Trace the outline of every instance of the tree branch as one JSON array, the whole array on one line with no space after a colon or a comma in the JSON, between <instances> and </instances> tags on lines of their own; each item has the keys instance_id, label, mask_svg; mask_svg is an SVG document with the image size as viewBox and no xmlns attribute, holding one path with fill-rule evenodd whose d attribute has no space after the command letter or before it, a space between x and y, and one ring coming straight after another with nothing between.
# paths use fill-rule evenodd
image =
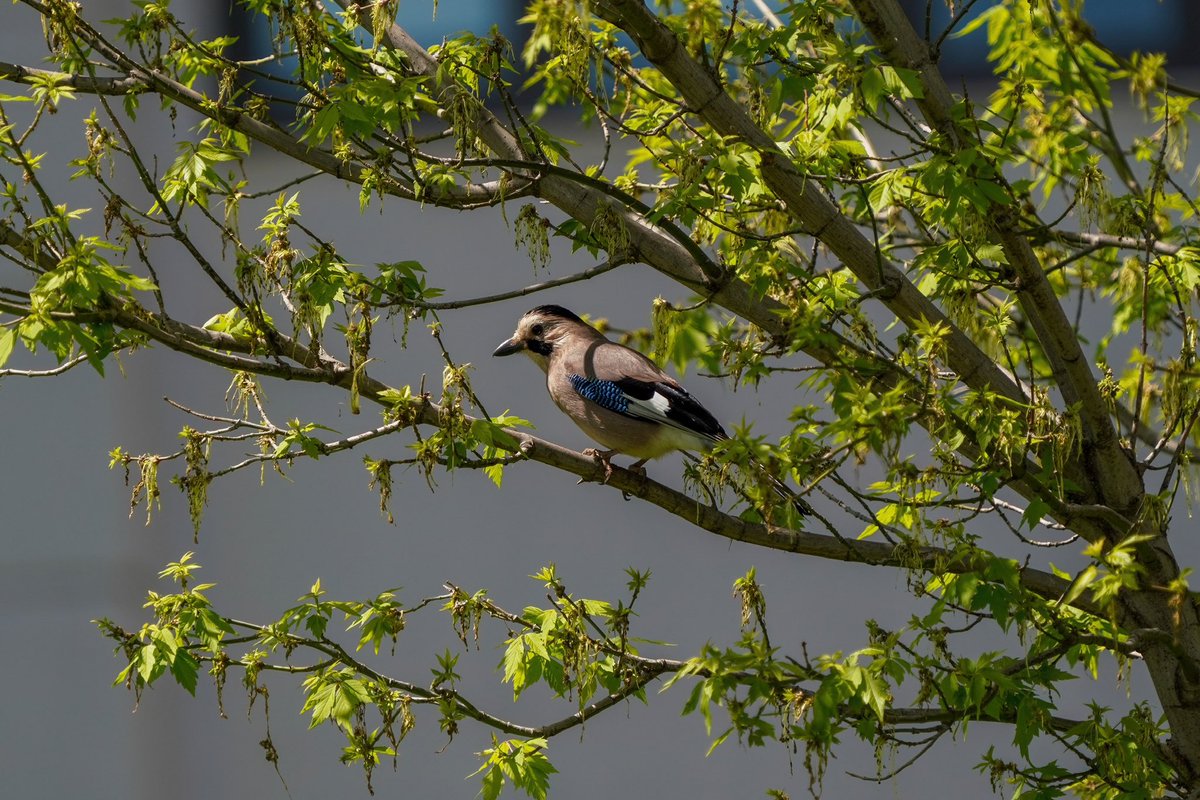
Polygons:
<instances>
[{"instance_id":1,"label":"tree branch","mask_svg":"<svg viewBox=\"0 0 1200 800\"><path fill-rule=\"evenodd\" d=\"M1193 602L1175 603L1169 593L1149 588L1171 586L1180 574L1180 567L1162 527L1149 515L1142 514L1146 493L1132 454L1121 444L1110 413L1077 336L1020 225L1017 202L995 206L985 220L1016 277L1016 294L1050 364L1057 385L1068 407L1077 409L1084 434L1078 468L1100 503L1138 521L1135 530L1111 532L1115 539L1134 533L1145 534L1147 539L1137 546L1137 559L1147 572L1142 587L1122 594L1120 603L1136 626L1178 631L1177 643L1152 643L1144 652L1147 667L1174 737L1182 780L1193 790L1200 790L1200 672L1195 665L1200 659L1200 613ZM895 0L850 0L860 18L889 62L915 71L924 90L916 102L926 119L960 152L973 148L968 134L954 117L957 105L935 63ZM1012 194L999 169L995 178Z\"/></svg>"},{"instance_id":2,"label":"tree branch","mask_svg":"<svg viewBox=\"0 0 1200 800\"><path fill-rule=\"evenodd\" d=\"M606 482L609 486L645 500L712 533L734 540L774 549L842 561L945 572L970 572L982 569L988 559L981 554L964 557L939 548L923 547L910 551L884 543L868 542L772 527L749 522L704 505L685 494L618 467ZM387 408L384 393L392 388L361 371L355 380L352 368L328 355L321 355L282 334L277 335L279 354L296 362L300 366L254 358L256 342L180 322L139 307L136 312L124 307L76 313L56 312L51 317L79 323L108 322L141 332L154 340L219 366L290 380L325 383L350 389L353 381L361 395ZM591 481L602 482L606 471L595 460L520 431L508 431L521 442L519 451L529 458ZM1026 569L1022 571L1022 582L1037 595L1053 600L1062 596L1070 584L1049 573ZM29 249L19 233L0 220L0 242L26 253ZM422 405L418 421L435 426L444 424L439 406L426 400ZM26 316L32 309L0 298L0 310ZM1092 614L1100 611L1083 599L1075 604Z\"/></svg>"},{"instance_id":3,"label":"tree branch","mask_svg":"<svg viewBox=\"0 0 1200 800\"><path fill-rule=\"evenodd\" d=\"M1016 296L1045 353L1066 406L1078 410L1083 429L1086 469L1093 475L1100 502L1125 512L1133 511L1144 495L1144 487L1130 458L1121 445L1107 407L1074 329L1046 276L1027 236L1021 229L1016 200L1006 204L996 204L983 220L1005 252L1008 267L1016 273ZM971 137L955 118L956 102L926 47L895 0L851 0L857 15L889 61L917 73L924 92L916 101L926 120L960 152L974 149ZM999 168L993 179L1012 193Z\"/></svg>"},{"instance_id":4,"label":"tree branch","mask_svg":"<svg viewBox=\"0 0 1200 800\"><path fill-rule=\"evenodd\" d=\"M715 79L710 71L693 58L674 33L639 0L597 0L592 7L597 15L630 35L641 51L679 91L692 110L723 136L732 137L752 147L760 156L760 170L765 182L809 232L828 246L870 291L882 290L880 300L911 328L935 322L947 329L947 362L967 386L987 390L1022 404L1028 400L1020 385L981 351L958 327L864 236L815 183L808 180L767 134Z\"/></svg>"},{"instance_id":5,"label":"tree branch","mask_svg":"<svg viewBox=\"0 0 1200 800\"><path fill-rule=\"evenodd\" d=\"M56 367L44 370L26 370L10 368L0 369L0 377L13 376L30 378L49 377L60 375L87 361L88 355L79 355L64 362Z\"/></svg>"},{"instance_id":6,"label":"tree branch","mask_svg":"<svg viewBox=\"0 0 1200 800\"><path fill-rule=\"evenodd\" d=\"M344 161L327 151L303 142L271 124L257 120L234 105L222 105L160 72L140 64L112 45L80 17L72 20L75 32L91 47L126 74L122 80L93 79L82 76L68 76L83 92L89 86L101 94L116 94L117 86L125 86L126 92L149 90L180 103L297 161L314 167L329 175L362 184L367 175L367 167L354 161ZM483 184L443 185L418 193L413 186L392 175L384 191L404 198L454 207L495 205L527 194L530 188L528 182L496 181ZM0 74L0 77L28 84L37 71L17 65L7 65L15 70L10 74ZM35 0L20 0L44 15L53 16L53 12Z\"/></svg>"},{"instance_id":7,"label":"tree branch","mask_svg":"<svg viewBox=\"0 0 1200 800\"><path fill-rule=\"evenodd\" d=\"M763 297L743 283L724 274L684 233L670 226L657 227L631 209L618 209L630 235L630 250L667 275L696 290L776 336L786 334L788 325L782 304ZM154 71L144 68L107 44L98 33L79 22L89 44L153 89L262 142L337 177L360 182L365 174L357 165L345 163L231 107L217 107L211 100ZM608 192L579 183L577 178L558 175L552 170L538 179L536 192L586 224L602 209L614 208ZM504 159L529 164L520 144L486 109L481 109L479 126L481 138ZM415 71L437 80L440 75L436 62L395 24L387 32L387 42L406 53ZM957 366L961 376L968 381L977 369L995 370L1002 384L1000 390L1019 398L1021 390L987 358L971 367ZM814 341L803 349L827 366L840 362L837 352ZM883 380L894 387L905 381L892 364L880 363ZM1023 479L1015 483L1027 497L1042 496L1044 492ZM1028 477L1039 472L1031 462L1020 473ZM225 364L234 368L253 369L248 363L230 364L227 358ZM440 89L453 95L459 90L447 83ZM862 242L871 251L870 264L876 266L874 249ZM36 0L23 0L43 12ZM179 342L176 347L197 354ZM481 199L473 195L466 199L473 203ZM820 196L816 190L806 193L811 197ZM505 196L516 196L510 188Z\"/></svg>"},{"instance_id":8,"label":"tree branch","mask_svg":"<svg viewBox=\"0 0 1200 800\"><path fill-rule=\"evenodd\" d=\"M725 538L776 550L840 561L959 574L984 570L991 557L979 550L967 556L932 546L907 547L880 542L864 541L769 526L744 520L703 504L683 493L628 470L615 467L606 485L656 505L690 523ZM521 451L530 459L576 475L587 481L602 481L605 470L593 459L518 430L509 430L522 441ZM1020 572L1022 585L1035 594L1049 600L1061 599L1070 583L1050 573L1024 567ZM1084 597L1072 604L1089 613L1101 614L1102 610Z\"/></svg>"},{"instance_id":9,"label":"tree branch","mask_svg":"<svg viewBox=\"0 0 1200 800\"><path fill-rule=\"evenodd\" d=\"M0 61L0 80L7 80L28 85L35 85L49 81L53 82L56 86L67 87L81 93L116 96L142 93L150 90L150 86L144 81L130 76L108 77L91 77L35 68L7 62Z\"/></svg>"},{"instance_id":10,"label":"tree branch","mask_svg":"<svg viewBox=\"0 0 1200 800\"><path fill-rule=\"evenodd\" d=\"M991 391L1024 405L1028 400L1024 388L986 356L892 265L883 261L880 252L827 200L818 187L797 174L773 143L713 81L708 72L689 57L671 33L636 0L649 20L639 17L644 25L656 26L655 35L671 37L673 54L687 74L680 88L701 114L719 116L712 124L719 130L728 129L727 118L738 120L732 133L744 135L765 154L763 169L778 177L792 200L808 212L799 216L851 266L866 284L905 311L902 317L913 323L941 319L950 331L951 365L966 384ZM611 192L549 170L537 180L535 193L587 226L603 208L618 214L629 237L629 254L615 253L611 257L636 257L660 272L777 337L791 336L788 308L719 268L683 231L664 222L651 223L644 214L625 207L613 209ZM445 78L436 61L398 25L393 24L385 31L384 44L405 54L414 73L429 77L446 103L463 91ZM476 133L499 159L528 163L529 157L518 140L488 109L480 108ZM1014 469L1013 487L1028 499L1042 498L1056 507L1056 497L1034 479L1042 470L1027 456ZM873 358L874 379L889 389L914 383L894 362ZM842 354L824 339L804 341L801 350L824 365L841 366ZM1092 542L1102 537L1102 530L1085 524L1079 532ZM969 459L978 460L980 450L969 441L958 449ZM720 97L703 94L707 102L695 103L697 81ZM361 7L353 0L336 0L349 14ZM825 236L827 226L838 234ZM719 115L706 106L720 107Z\"/></svg>"},{"instance_id":11,"label":"tree branch","mask_svg":"<svg viewBox=\"0 0 1200 800\"><path fill-rule=\"evenodd\" d=\"M411 304L416 307L436 311L458 309L487 304L528 295L586 280L608 272L622 266L627 263L613 257L598 265L574 274L533 284L523 288L486 296L454 301L445 301Z\"/></svg>"},{"instance_id":12,"label":"tree branch","mask_svg":"<svg viewBox=\"0 0 1200 800\"><path fill-rule=\"evenodd\" d=\"M1137 237L1108 234L1102 232L1094 233L1083 231L1054 231L1048 233L1048 238L1072 244L1087 246L1108 247L1145 252L1148 248L1153 252L1164 255L1176 255L1183 249L1184 245L1178 245L1158 240L1148 240Z\"/></svg>"},{"instance_id":13,"label":"tree branch","mask_svg":"<svg viewBox=\"0 0 1200 800\"><path fill-rule=\"evenodd\" d=\"M595 459L514 429L507 431L521 442L518 451L531 460L562 470L590 482L604 482L612 488L643 499L705 530L728 539L777 550L840 561L952 573L983 571L991 558L980 551L966 556L928 545L911 549L878 542L860 541L752 523L703 504L685 494L633 472L616 467L605 482L605 470ZM145 311L146 320L134 319L127 312L115 311L79 315L59 314L55 317L75 321L107 321L140 330L156 340L220 366L283 378L327 383L348 388L352 370L339 362L319 363L317 356L283 336L287 356L302 363L296 367L236 355L233 351L253 352L251 343L220 333L173 321ZM1044 599L1057 600L1063 596L1071 584L1050 573L1024 567L1021 571L1021 584ZM386 407L382 394L391 387L361 372L357 383L362 396ZM425 400L419 414L419 423L437 426L444 423L439 405ZM346 449L365 439L392 432L391 426L346 439L338 449ZM1082 597L1071 604L1089 613L1099 614L1103 611ZM0 309L16 313L27 311L0 300ZM468 424L476 419L466 416Z\"/></svg>"}]
</instances>

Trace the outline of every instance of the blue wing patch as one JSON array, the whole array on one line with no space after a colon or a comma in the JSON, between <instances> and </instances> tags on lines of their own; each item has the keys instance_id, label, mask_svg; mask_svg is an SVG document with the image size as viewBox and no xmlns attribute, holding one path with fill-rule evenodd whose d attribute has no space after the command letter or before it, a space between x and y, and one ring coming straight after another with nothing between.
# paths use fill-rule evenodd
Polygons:
<instances>
[{"instance_id":1,"label":"blue wing patch","mask_svg":"<svg viewBox=\"0 0 1200 800\"><path fill-rule=\"evenodd\" d=\"M614 382L596 378L588 378L572 373L569 378L575 391L584 399L589 400L606 409L623 414L627 413L629 406L629 399L623 390Z\"/></svg>"}]
</instances>

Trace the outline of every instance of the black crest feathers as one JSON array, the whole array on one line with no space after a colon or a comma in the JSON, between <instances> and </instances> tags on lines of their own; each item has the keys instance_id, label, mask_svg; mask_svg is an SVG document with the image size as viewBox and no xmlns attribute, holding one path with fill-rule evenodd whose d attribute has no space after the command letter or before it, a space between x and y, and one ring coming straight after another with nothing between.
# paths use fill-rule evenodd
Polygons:
<instances>
[{"instance_id":1,"label":"black crest feathers","mask_svg":"<svg viewBox=\"0 0 1200 800\"><path fill-rule=\"evenodd\" d=\"M556 317L580 323L585 324L579 316L562 306L551 304L541 305L530 310L527 314L537 314Z\"/></svg>"}]
</instances>

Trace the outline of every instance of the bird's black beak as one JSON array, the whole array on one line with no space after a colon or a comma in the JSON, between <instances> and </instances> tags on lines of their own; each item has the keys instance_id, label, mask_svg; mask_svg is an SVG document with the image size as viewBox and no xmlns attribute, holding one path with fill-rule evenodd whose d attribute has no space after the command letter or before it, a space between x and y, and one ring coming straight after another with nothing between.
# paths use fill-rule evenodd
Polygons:
<instances>
[{"instance_id":1,"label":"bird's black beak","mask_svg":"<svg viewBox=\"0 0 1200 800\"><path fill-rule=\"evenodd\" d=\"M523 340L513 337L500 344L493 352L493 357L501 357L513 354L525 349L526 346Z\"/></svg>"}]
</instances>

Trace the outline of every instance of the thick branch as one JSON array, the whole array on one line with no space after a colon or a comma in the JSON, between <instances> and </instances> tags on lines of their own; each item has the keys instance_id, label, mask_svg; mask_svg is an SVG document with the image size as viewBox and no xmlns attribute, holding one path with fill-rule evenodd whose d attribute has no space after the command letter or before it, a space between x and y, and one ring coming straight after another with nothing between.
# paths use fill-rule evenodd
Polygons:
<instances>
[{"instance_id":1,"label":"thick branch","mask_svg":"<svg viewBox=\"0 0 1200 800\"><path fill-rule=\"evenodd\" d=\"M754 121L746 109L723 90L711 71L691 56L675 34L639 0L599 0L592 5L597 15L631 35L643 55L654 64L681 94L691 109L722 136L734 137L752 147L760 155L760 168L764 181L811 234L823 241L870 291L879 291L883 303L911 328L938 322L950 332L946 339L948 364L969 387L988 390L1021 404L1027 399L1017 382L989 358L956 325L868 240L825 194L819 185L806 179L792 161Z\"/></svg>"},{"instance_id":2,"label":"thick branch","mask_svg":"<svg viewBox=\"0 0 1200 800\"><path fill-rule=\"evenodd\" d=\"M600 211L615 212L623 219L630 238L630 253L694 290L710 295L711 299L774 335L786 335L788 323L781 304L760 296L743 283L724 274L683 232L663 223L651 224L639 210L614 201L609 191L551 169L536 180L536 192L582 222L589 223ZM220 106L164 75L142 67L108 44L95 32L80 22L79 26L90 44L147 86L267 145L332 175L352 181L361 181L365 173L360 166L335 159L331 154L303 144L274 127L258 121L231 107ZM505 161L529 164L520 143L487 109L479 109L480 138ZM389 44L406 53L415 72L438 80L437 63L396 25L386 35ZM1000 391L1018 399L1022 392L986 357L965 369L961 361L956 367L966 380L979 369L992 370L1007 387ZM826 366L839 363L839 353L813 341L804 350ZM905 377L892 365L882 362L876 379L891 387L904 385ZM478 204L488 199L468 187L466 195L457 194L434 201L452 205ZM1012 485L1028 499L1045 495L1044 491L1023 477ZM115 85L89 83L81 78L74 82L78 87L113 89ZM438 86L442 96L460 91L451 83ZM1024 476L1037 474L1037 468L1031 462L1017 472ZM410 191L394 185L385 190L400 196L412 196ZM512 187L490 199L518 196ZM15 78L33 74L21 67ZM45 10L33 0L25 0L40 11ZM969 447L963 448L964 455L974 459ZM873 248L870 263L875 265Z\"/></svg>"},{"instance_id":3,"label":"thick branch","mask_svg":"<svg viewBox=\"0 0 1200 800\"><path fill-rule=\"evenodd\" d=\"M606 485L654 504L688 522L725 538L777 550L840 561L951 573L965 573L983 570L991 557L980 551L966 556L933 546L910 548L879 542L855 540L752 523L702 503L683 493L628 470L615 467ZM602 481L605 469L593 459L521 431L511 430L522 442L521 451L531 459L576 475L587 481ZM1047 599L1056 600L1063 596L1069 584L1051 573L1027 568L1021 570L1022 584L1033 593ZM1102 613L1100 609L1085 598L1073 604L1090 613Z\"/></svg>"},{"instance_id":4,"label":"thick branch","mask_svg":"<svg viewBox=\"0 0 1200 800\"><path fill-rule=\"evenodd\" d=\"M934 546L908 549L881 542L860 541L752 523L701 503L683 493L635 473L615 467L606 485L651 503L698 527L725 538L772 549L834 560L938 572L961 573L984 570L990 557L980 552L966 557ZM300 365L296 366L252 357L256 349L251 341L180 322L143 310L134 313L121 309L76 314L56 313L55 318L79 323L106 322L141 331L150 338L219 366L282 378L326 383L349 389L354 373L349 367L327 356L323 357L281 335L282 354ZM594 459L518 430L508 431L521 442L519 450L525 457L593 482L605 481L605 468ZM1050 573L1026 568L1021 571L1022 582L1030 591L1046 599L1057 600L1069 589L1069 583ZM362 396L387 407L383 395L390 387L362 372L355 383ZM435 426L445 424L440 407L429 401L421 405L418 422ZM0 301L0 309L12 313L25 313L29 310L7 301ZM375 430L343 442L341 450L377 434ZM1083 598L1073 604L1090 613L1102 612Z\"/></svg>"},{"instance_id":5,"label":"thick branch","mask_svg":"<svg viewBox=\"0 0 1200 800\"><path fill-rule=\"evenodd\" d=\"M889 297L913 324L928 320L943 320L950 332L951 365L966 384L996 392L1021 404L1026 401L1024 390L945 318L895 267L883 261L881 255L824 196L816 185L804 180L775 147L773 142L745 116L745 112L715 85L708 73L678 47L674 53L690 76L682 82L695 94L695 81L706 81L719 98L705 94L705 103L691 103L703 109L710 102L719 103L723 113L714 128L728 127L727 119L738 118L735 133L743 133L765 153L763 170L779 178L792 201L809 210L801 218L833 246L830 237L843 245L841 254L871 288L888 287L879 294ZM625 225L631 253L612 255L634 257L777 337L789 335L789 316L781 303L758 293L736 277L722 272L683 232L661 220L656 225L636 209L614 206L611 194L586 181L572 179L552 169L537 180L536 193L586 225L604 208L618 215ZM463 90L444 80L436 61L399 26L392 24L385 34L384 44L406 54L413 72L429 77L445 103ZM480 108L476 133L499 159L528 163L529 157L516 137L489 111ZM1042 472L1028 457L1015 469L1013 487L1027 499L1040 498L1054 505L1055 497L1030 477ZM911 382L895 364L877 358L872 377L883 388L903 387ZM804 352L826 366L839 366L843 354L819 341L809 341L802 348ZM1103 534L1087 522L1076 530L1093 542ZM977 460L979 449L969 441L958 449L969 459ZM336 0L349 14L358 6L351 0ZM673 35L647 11L651 22L674 41ZM834 232L827 237L822 233L827 227Z\"/></svg>"},{"instance_id":6,"label":"thick branch","mask_svg":"<svg viewBox=\"0 0 1200 800\"><path fill-rule=\"evenodd\" d=\"M1097 485L1100 500L1127 514L1136 508L1145 492L1134 465L1121 445L1107 407L1074 328L1061 305L1022 226L1015 201L1004 205L996 204L984 220L992 232L993 239L1003 248L1008 266L1015 273L1017 298L1049 361L1057 385L1068 408L1077 409L1083 428L1085 469ZM890 63L915 71L924 90L916 102L927 122L959 151L969 150L975 145L970 135L955 118L957 104L929 52L896 0L852 0L856 13ZM1005 184L1000 170L996 168L994 181Z\"/></svg>"},{"instance_id":7,"label":"thick branch","mask_svg":"<svg viewBox=\"0 0 1200 800\"><path fill-rule=\"evenodd\" d=\"M995 240L1003 246L1009 266L1016 274L1016 293L1049 361L1065 402L1078 410L1083 429L1082 468L1094 486L1101 502L1128 516L1137 516L1145 496L1144 486L1131 454L1120 443L1113 421L1075 332L1021 227L1015 204L996 206L987 219ZM1113 532L1119 535L1148 532L1153 537L1138 547L1138 559L1146 571L1143 588L1122 594L1121 603L1138 626L1176 631L1175 642L1150 644L1144 651L1147 666L1173 735L1182 775L1193 793L1200 790L1200 635L1200 614L1193 602L1178 602L1171 593L1162 590L1176 580L1181 571L1168 541L1161 531L1143 523L1143 530ZM956 104L942 76L900 6L893 0L851 0L856 12L889 62L915 71L925 91L917 103L928 122L959 150L971 148L970 137L954 118Z\"/></svg>"}]
</instances>

